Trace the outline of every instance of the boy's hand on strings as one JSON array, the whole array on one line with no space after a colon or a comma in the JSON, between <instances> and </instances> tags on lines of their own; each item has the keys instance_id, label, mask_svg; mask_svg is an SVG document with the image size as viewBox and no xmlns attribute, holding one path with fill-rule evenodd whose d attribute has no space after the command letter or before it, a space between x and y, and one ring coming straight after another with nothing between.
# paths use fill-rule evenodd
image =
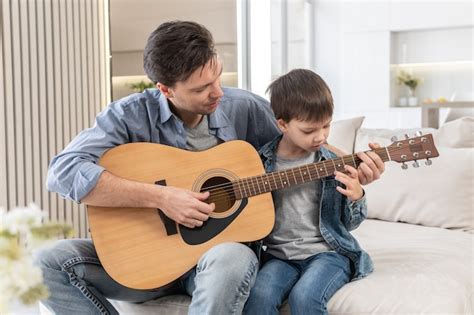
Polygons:
<instances>
[{"instance_id":1,"label":"boy's hand on strings","mask_svg":"<svg viewBox=\"0 0 474 315\"><path fill-rule=\"evenodd\" d=\"M347 173L344 173L339 171L335 171L335 179L345 185L346 187L345 189L339 186L335 189L352 201L356 201L363 197L363 190L361 185L359 181L358 171L353 167L345 164L345 169Z\"/></svg>"}]
</instances>

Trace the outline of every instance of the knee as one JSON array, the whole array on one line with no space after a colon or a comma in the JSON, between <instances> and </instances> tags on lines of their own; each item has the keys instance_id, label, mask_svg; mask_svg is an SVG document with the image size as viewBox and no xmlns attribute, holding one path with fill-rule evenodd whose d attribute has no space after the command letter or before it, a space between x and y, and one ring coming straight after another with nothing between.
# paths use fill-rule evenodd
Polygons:
<instances>
[{"instance_id":1,"label":"knee","mask_svg":"<svg viewBox=\"0 0 474 315\"><path fill-rule=\"evenodd\" d=\"M202 268L206 268L211 266L222 267L228 270L236 270L240 272L257 266L258 262L256 255L249 247L239 243L223 243L213 247L202 256L198 263L198 269Z\"/></svg>"},{"instance_id":2,"label":"knee","mask_svg":"<svg viewBox=\"0 0 474 315\"><path fill-rule=\"evenodd\" d=\"M53 244L37 252L34 256L34 260L37 265L42 269L52 269L61 270L65 262L74 258L79 255L78 245L79 246L86 241L84 240L58 240Z\"/></svg>"},{"instance_id":3,"label":"knee","mask_svg":"<svg viewBox=\"0 0 474 315\"><path fill-rule=\"evenodd\" d=\"M258 268L258 260L254 252L248 247L239 243L222 243L212 248L203 255L199 261L196 268L198 273L207 270L213 273L219 274L231 281L240 282L245 281L252 285L254 283Z\"/></svg>"},{"instance_id":4,"label":"knee","mask_svg":"<svg viewBox=\"0 0 474 315\"><path fill-rule=\"evenodd\" d=\"M65 252L67 247L67 243L63 240L59 240L52 245L42 249L35 253L34 258L35 263L42 269L61 269L61 264L60 259L61 255L58 253Z\"/></svg>"}]
</instances>

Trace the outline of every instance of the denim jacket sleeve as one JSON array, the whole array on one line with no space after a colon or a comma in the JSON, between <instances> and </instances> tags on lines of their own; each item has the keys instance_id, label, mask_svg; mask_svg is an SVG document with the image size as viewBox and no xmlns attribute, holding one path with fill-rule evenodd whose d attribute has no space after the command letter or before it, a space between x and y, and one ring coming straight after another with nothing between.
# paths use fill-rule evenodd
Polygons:
<instances>
[{"instance_id":1,"label":"denim jacket sleeve","mask_svg":"<svg viewBox=\"0 0 474 315\"><path fill-rule=\"evenodd\" d=\"M87 195L95 186L104 168L97 164L100 158L106 150L115 146L128 142L128 136L127 125L124 117L127 117L126 106L118 106L118 104L112 104L97 116L95 124L92 128L86 129L77 135L65 149L51 160L49 167L47 178L47 190L59 193L62 197L73 200L79 203L81 199Z\"/></svg>"},{"instance_id":2,"label":"denim jacket sleeve","mask_svg":"<svg viewBox=\"0 0 474 315\"><path fill-rule=\"evenodd\" d=\"M343 223L346 229L349 231L355 230L367 217L367 205L365 191L363 197L356 201L351 201L346 198L346 205L343 214Z\"/></svg>"}]
</instances>

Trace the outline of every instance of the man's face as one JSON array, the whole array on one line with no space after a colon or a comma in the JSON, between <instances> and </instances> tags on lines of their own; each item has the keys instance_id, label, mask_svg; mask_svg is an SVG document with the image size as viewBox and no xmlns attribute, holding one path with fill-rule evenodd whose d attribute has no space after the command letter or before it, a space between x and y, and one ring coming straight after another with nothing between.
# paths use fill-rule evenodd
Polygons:
<instances>
[{"instance_id":1,"label":"man's face","mask_svg":"<svg viewBox=\"0 0 474 315\"><path fill-rule=\"evenodd\" d=\"M219 104L219 100L224 95L220 85L220 76L222 72L222 66L219 60L216 58L207 63L204 67L201 67L194 71L190 77L185 81L179 81L172 87L167 88L167 93L164 94L172 102L179 114L187 114L206 115L214 112Z\"/></svg>"}]
</instances>

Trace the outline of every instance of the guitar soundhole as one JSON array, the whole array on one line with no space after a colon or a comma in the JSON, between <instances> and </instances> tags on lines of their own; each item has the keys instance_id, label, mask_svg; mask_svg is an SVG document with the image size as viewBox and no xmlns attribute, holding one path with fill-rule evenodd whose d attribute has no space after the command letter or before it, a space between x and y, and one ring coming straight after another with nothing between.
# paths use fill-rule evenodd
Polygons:
<instances>
[{"instance_id":1,"label":"guitar soundhole","mask_svg":"<svg viewBox=\"0 0 474 315\"><path fill-rule=\"evenodd\" d=\"M219 213L225 212L231 208L234 204L236 200L235 195L232 184L227 178L221 177L212 177L205 181L201 188L201 192L210 191L210 196L207 201L209 203L215 203L216 207L214 212Z\"/></svg>"}]
</instances>

